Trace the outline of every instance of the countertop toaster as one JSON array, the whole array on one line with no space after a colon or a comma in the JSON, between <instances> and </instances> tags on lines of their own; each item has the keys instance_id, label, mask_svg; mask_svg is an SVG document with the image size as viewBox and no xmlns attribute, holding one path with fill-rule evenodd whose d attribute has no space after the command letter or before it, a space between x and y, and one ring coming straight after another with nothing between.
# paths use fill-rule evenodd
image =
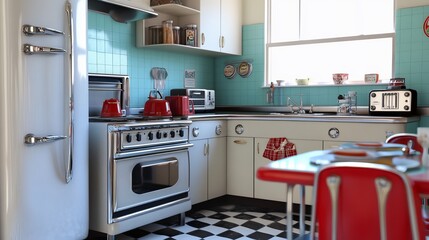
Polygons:
<instances>
[{"instance_id":1,"label":"countertop toaster","mask_svg":"<svg viewBox=\"0 0 429 240\"><path fill-rule=\"evenodd\" d=\"M194 106L196 112L201 112L213 110L215 109L215 92L214 90L202 89L193 89L182 88L178 89L171 89L170 91L170 95L173 96L188 96L191 101L192 99Z\"/></svg>"},{"instance_id":2,"label":"countertop toaster","mask_svg":"<svg viewBox=\"0 0 429 240\"><path fill-rule=\"evenodd\" d=\"M369 114L377 116L409 116L417 114L417 92L412 89L388 89L386 90L374 90L370 91L369 96Z\"/></svg>"}]
</instances>

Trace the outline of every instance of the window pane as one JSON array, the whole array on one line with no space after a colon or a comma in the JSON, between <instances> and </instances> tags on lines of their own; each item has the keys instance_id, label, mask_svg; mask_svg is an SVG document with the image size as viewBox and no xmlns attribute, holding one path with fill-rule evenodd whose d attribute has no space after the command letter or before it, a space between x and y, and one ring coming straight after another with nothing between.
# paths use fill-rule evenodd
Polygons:
<instances>
[{"instance_id":1,"label":"window pane","mask_svg":"<svg viewBox=\"0 0 429 240\"><path fill-rule=\"evenodd\" d=\"M394 1L390 0L305 0L301 0L301 39L315 39L362 35L363 34L386 33L392 33L394 20L393 15Z\"/></svg>"},{"instance_id":2,"label":"window pane","mask_svg":"<svg viewBox=\"0 0 429 240\"><path fill-rule=\"evenodd\" d=\"M299 0L272 0L271 3L271 42L277 42L294 41L299 40Z\"/></svg>"},{"instance_id":3,"label":"window pane","mask_svg":"<svg viewBox=\"0 0 429 240\"><path fill-rule=\"evenodd\" d=\"M333 84L332 77L332 73L349 73L349 79L344 83L364 83L364 74L373 73L378 73L381 80L388 82L392 74L392 60L393 38L383 38L381 39L359 40L329 43L324 43L271 47L268 50L268 82L274 82L281 79L286 81L288 85L296 85L295 78L310 78L310 85L329 84Z\"/></svg>"},{"instance_id":4,"label":"window pane","mask_svg":"<svg viewBox=\"0 0 429 240\"><path fill-rule=\"evenodd\" d=\"M364 34L389 33L394 33L394 0L271 0L271 27L270 29L271 43L292 41L350 36L356 36Z\"/></svg>"}]
</instances>

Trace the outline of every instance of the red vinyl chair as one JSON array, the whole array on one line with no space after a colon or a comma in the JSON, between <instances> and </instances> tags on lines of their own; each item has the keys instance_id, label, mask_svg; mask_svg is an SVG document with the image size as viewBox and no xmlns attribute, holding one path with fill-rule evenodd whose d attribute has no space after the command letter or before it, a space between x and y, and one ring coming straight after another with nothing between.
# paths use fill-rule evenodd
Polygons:
<instances>
[{"instance_id":1,"label":"red vinyl chair","mask_svg":"<svg viewBox=\"0 0 429 240\"><path fill-rule=\"evenodd\" d=\"M414 150L422 154L423 152L423 148L419 142L418 143L418 138L417 134L407 133L398 133L392 135L386 139L385 143L393 143L404 144L412 147L410 148ZM422 210L425 224L426 234L428 237L429 235L429 220L428 207L429 199L422 199L423 206ZM420 157L422 156L421 154Z\"/></svg>"},{"instance_id":2,"label":"red vinyl chair","mask_svg":"<svg viewBox=\"0 0 429 240\"><path fill-rule=\"evenodd\" d=\"M423 149L418 140L417 134L405 133L396 133L398 134L394 134L387 138L385 142L388 143L394 143L403 144L408 146L412 149L419 152L421 154L423 153Z\"/></svg>"},{"instance_id":3,"label":"red vinyl chair","mask_svg":"<svg viewBox=\"0 0 429 240\"><path fill-rule=\"evenodd\" d=\"M405 174L385 165L371 163L339 162L323 166L316 175L314 189L314 200L310 238L322 240L398 240L411 239L416 240L425 239L422 216L415 206L420 205L418 196L412 189Z\"/></svg>"}]
</instances>

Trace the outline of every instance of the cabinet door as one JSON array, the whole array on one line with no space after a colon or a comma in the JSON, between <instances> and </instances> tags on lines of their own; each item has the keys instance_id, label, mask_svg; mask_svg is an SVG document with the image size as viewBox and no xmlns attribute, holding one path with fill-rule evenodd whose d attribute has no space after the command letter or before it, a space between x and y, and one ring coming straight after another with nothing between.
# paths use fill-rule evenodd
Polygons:
<instances>
[{"instance_id":1,"label":"cabinet door","mask_svg":"<svg viewBox=\"0 0 429 240\"><path fill-rule=\"evenodd\" d=\"M200 0L200 27L199 40L201 49L204 49L214 51L220 51L220 43L219 45L220 37L220 33L221 29L220 22L221 17L220 13L221 5L220 0Z\"/></svg>"},{"instance_id":2,"label":"cabinet door","mask_svg":"<svg viewBox=\"0 0 429 240\"><path fill-rule=\"evenodd\" d=\"M264 199L280 201L286 201L286 192L287 184L281 183L272 182L264 181L257 179L256 174L257 169L262 166L269 164L272 160L267 159L262 156L267 144L269 138L255 138L255 185L254 183L255 191L255 198L259 198ZM316 140L303 140L289 139L289 141L295 144L298 154L310 151L322 149L322 141ZM312 204L312 187L305 187L306 197L306 204ZM299 198L298 187L294 191L294 203L299 203Z\"/></svg>"},{"instance_id":3,"label":"cabinet door","mask_svg":"<svg viewBox=\"0 0 429 240\"><path fill-rule=\"evenodd\" d=\"M253 159L253 150L254 146L253 142L253 138L239 137L227 137L227 194L254 198L253 197L254 168Z\"/></svg>"},{"instance_id":4,"label":"cabinet door","mask_svg":"<svg viewBox=\"0 0 429 240\"><path fill-rule=\"evenodd\" d=\"M207 146L207 139L201 140L195 140L190 142L194 144L189 150L190 156L190 195L192 204L194 204L208 200L207 199L207 173L208 169L206 152Z\"/></svg>"},{"instance_id":5,"label":"cabinet door","mask_svg":"<svg viewBox=\"0 0 429 240\"><path fill-rule=\"evenodd\" d=\"M208 199L219 197L225 195L227 191L227 187L226 182L227 178L226 174L227 170L227 165L226 158L227 160L226 151L226 137L222 137L216 138L209 139L208 160Z\"/></svg>"},{"instance_id":6,"label":"cabinet door","mask_svg":"<svg viewBox=\"0 0 429 240\"><path fill-rule=\"evenodd\" d=\"M242 0L222 0L221 3L220 17L221 23L220 22L221 40L221 52L240 55L242 54Z\"/></svg>"}]
</instances>

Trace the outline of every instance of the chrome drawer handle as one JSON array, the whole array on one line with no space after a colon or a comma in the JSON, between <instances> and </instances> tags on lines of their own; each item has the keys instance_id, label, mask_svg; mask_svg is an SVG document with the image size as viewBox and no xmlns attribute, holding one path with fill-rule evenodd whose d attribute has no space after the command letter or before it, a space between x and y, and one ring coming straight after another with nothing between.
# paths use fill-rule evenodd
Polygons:
<instances>
[{"instance_id":1,"label":"chrome drawer handle","mask_svg":"<svg viewBox=\"0 0 429 240\"><path fill-rule=\"evenodd\" d=\"M60 140L66 139L68 137L66 136L60 136L50 135L46 136L38 137L33 134L26 134L24 138L24 143L30 145L34 145L40 143L48 143Z\"/></svg>"},{"instance_id":2,"label":"chrome drawer handle","mask_svg":"<svg viewBox=\"0 0 429 240\"><path fill-rule=\"evenodd\" d=\"M24 44L23 52L28 55L37 54L51 54L62 53L66 52L64 49L48 47L38 46L28 44Z\"/></svg>"},{"instance_id":3,"label":"chrome drawer handle","mask_svg":"<svg viewBox=\"0 0 429 240\"><path fill-rule=\"evenodd\" d=\"M23 25L23 33L28 36L39 35L64 35L64 32L54 29L50 28L37 26L29 25Z\"/></svg>"}]
</instances>

